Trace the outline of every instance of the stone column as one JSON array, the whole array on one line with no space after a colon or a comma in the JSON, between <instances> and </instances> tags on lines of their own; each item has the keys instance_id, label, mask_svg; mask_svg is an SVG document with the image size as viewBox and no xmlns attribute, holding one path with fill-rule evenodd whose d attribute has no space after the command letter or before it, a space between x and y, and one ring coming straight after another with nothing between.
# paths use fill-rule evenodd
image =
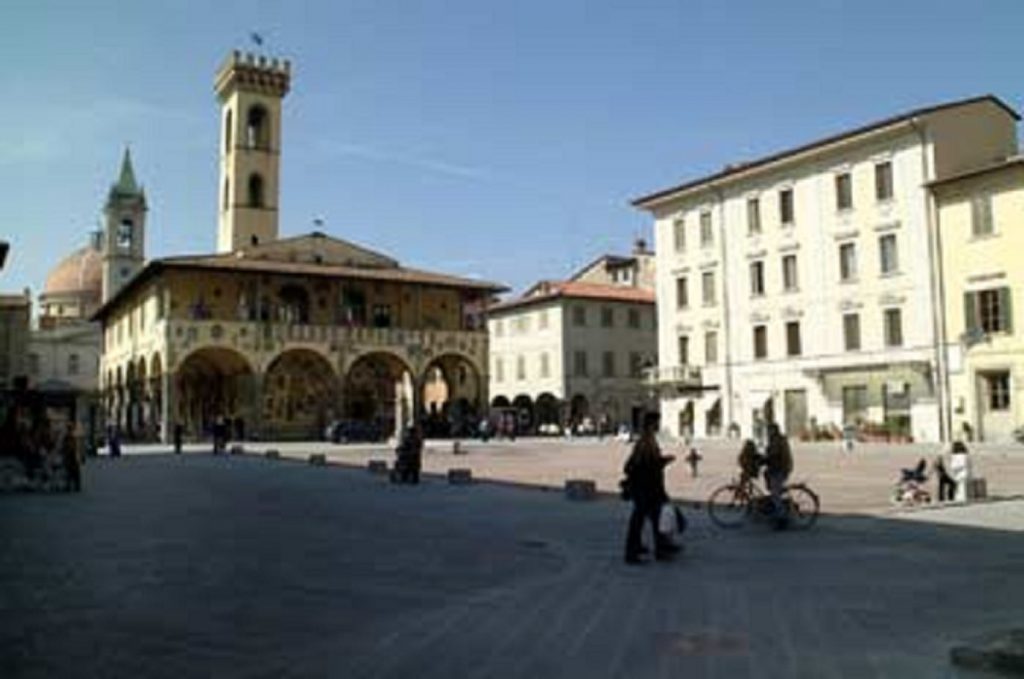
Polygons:
<instances>
[{"instance_id":1,"label":"stone column","mask_svg":"<svg viewBox=\"0 0 1024 679\"><path fill-rule=\"evenodd\" d=\"M261 438L263 433L260 425L262 421L263 391L264 376L260 374L249 374L238 377L239 416L243 418L244 428L244 437L248 440L257 440ZM235 431L230 435L234 437Z\"/></svg>"},{"instance_id":2,"label":"stone column","mask_svg":"<svg viewBox=\"0 0 1024 679\"><path fill-rule=\"evenodd\" d=\"M173 439L173 432L177 417L176 416L177 410L176 406L177 396L174 386L173 375L165 371L160 374L160 388L161 392L160 407L161 437L162 442L166 444L172 443Z\"/></svg>"}]
</instances>

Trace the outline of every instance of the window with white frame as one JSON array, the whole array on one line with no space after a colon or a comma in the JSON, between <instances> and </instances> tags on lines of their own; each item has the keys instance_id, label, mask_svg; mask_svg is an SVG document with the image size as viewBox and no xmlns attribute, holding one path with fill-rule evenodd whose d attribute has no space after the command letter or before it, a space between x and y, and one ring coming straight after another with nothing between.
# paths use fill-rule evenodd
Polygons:
<instances>
[{"instance_id":1,"label":"window with white frame","mask_svg":"<svg viewBox=\"0 0 1024 679\"><path fill-rule=\"evenodd\" d=\"M892 163L889 161L884 161L875 164L875 186L876 200L882 202L892 200L894 194L893 185L893 176Z\"/></svg>"},{"instance_id":2,"label":"window with white frame","mask_svg":"<svg viewBox=\"0 0 1024 679\"><path fill-rule=\"evenodd\" d=\"M686 240L685 221L683 217L678 217L673 222L674 248L676 252L683 252L686 248Z\"/></svg>"},{"instance_id":3,"label":"window with white frame","mask_svg":"<svg viewBox=\"0 0 1024 679\"><path fill-rule=\"evenodd\" d=\"M717 331L707 331L705 334L705 363L708 365L712 365L718 363L718 335Z\"/></svg>"},{"instance_id":4,"label":"window with white frame","mask_svg":"<svg viewBox=\"0 0 1024 679\"><path fill-rule=\"evenodd\" d=\"M763 261L759 260L750 263L750 294L754 297L759 297L765 295L764 266Z\"/></svg>"},{"instance_id":5,"label":"window with white frame","mask_svg":"<svg viewBox=\"0 0 1024 679\"><path fill-rule=\"evenodd\" d=\"M676 279L676 293L677 309L684 309L689 306L688 293L688 279L684 276Z\"/></svg>"},{"instance_id":6,"label":"window with white frame","mask_svg":"<svg viewBox=\"0 0 1024 679\"><path fill-rule=\"evenodd\" d=\"M843 314L843 323L844 349L847 351L856 351L861 349L861 340L860 321L859 314L855 313Z\"/></svg>"},{"instance_id":7,"label":"window with white frame","mask_svg":"<svg viewBox=\"0 0 1024 679\"><path fill-rule=\"evenodd\" d=\"M758 197L751 197L747 199L747 216L748 234L754 235L762 232L760 209L760 201Z\"/></svg>"},{"instance_id":8,"label":"window with white frame","mask_svg":"<svg viewBox=\"0 0 1024 679\"><path fill-rule=\"evenodd\" d=\"M992 198L988 195L978 195L971 198L972 231L972 235L976 237L981 236L991 235L994 231L992 207Z\"/></svg>"},{"instance_id":9,"label":"window with white frame","mask_svg":"<svg viewBox=\"0 0 1024 679\"><path fill-rule=\"evenodd\" d=\"M768 350L767 345L767 329L765 325L755 325L752 330L753 340L753 357L756 359L763 359L767 357Z\"/></svg>"},{"instance_id":10,"label":"window with white frame","mask_svg":"<svg viewBox=\"0 0 1024 679\"><path fill-rule=\"evenodd\" d=\"M679 365L686 366L684 365L689 365L689 335L680 335L678 338Z\"/></svg>"},{"instance_id":11,"label":"window with white frame","mask_svg":"<svg viewBox=\"0 0 1024 679\"><path fill-rule=\"evenodd\" d=\"M779 213L780 221L783 226L788 226L793 224L795 220L794 211L794 193L792 188L787 188L779 190Z\"/></svg>"},{"instance_id":12,"label":"window with white frame","mask_svg":"<svg viewBox=\"0 0 1024 679\"><path fill-rule=\"evenodd\" d=\"M840 243L839 250L840 280L844 282L855 281L857 277L857 265L856 244L852 242Z\"/></svg>"},{"instance_id":13,"label":"window with white frame","mask_svg":"<svg viewBox=\"0 0 1024 679\"><path fill-rule=\"evenodd\" d=\"M714 243L712 224L712 216L710 211L702 211L700 214L700 229L701 247L710 247Z\"/></svg>"},{"instance_id":14,"label":"window with white frame","mask_svg":"<svg viewBox=\"0 0 1024 679\"><path fill-rule=\"evenodd\" d=\"M892 233L880 236L879 241L880 271L882 275L892 274L898 272L899 265L896 234Z\"/></svg>"},{"instance_id":15,"label":"window with white frame","mask_svg":"<svg viewBox=\"0 0 1024 679\"><path fill-rule=\"evenodd\" d=\"M898 347L903 345L902 320L901 310L897 308L884 309L883 319L885 343L887 347Z\"/></svg>"},{"instance_id":16,"label":"window with white frame","mask_svg":"<svg viewBox=\"0 0 1024 679\"><path fill-rule=\"evenodd\" d=\"M797 256L794 254L783 255L782 262L783 286L785 291L789 292L796 291L799 285L797 266Z\"/></svg>"},{"instance_id":17,"label":"window with white frame","mask_svg":"<svg viewBox=\"0 0 1024 679\"><path fill-rule=\"evenodd\" d=\"M716 304L715 276L714 273L709 271L702 274L702 301L704 306L712 306Z\"/></svg>"},{"instance_id":18,"label":"window with white frame","mask_svg":"<svg viewBox=\"0 0 1024 679\"><path fill-rule=\"evenodd\" d=\"M835 175L835 184L836 206L837 211L846 211L852 209L853 205L852 182L852 178L850 172L844 172L839 174Z\"/></svg>"}]
</instances>

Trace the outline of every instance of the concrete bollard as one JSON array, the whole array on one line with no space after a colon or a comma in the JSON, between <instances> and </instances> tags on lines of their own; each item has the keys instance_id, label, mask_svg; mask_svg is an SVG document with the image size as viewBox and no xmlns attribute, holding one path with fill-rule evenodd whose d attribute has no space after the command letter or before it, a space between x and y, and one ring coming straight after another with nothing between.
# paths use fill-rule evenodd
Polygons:
<instances>
[{"instance_id":1,"label":"concrete bollard","mask_svg":"<svg viewBox=\"0 0 1024 679\"><path fill-rule=\"evenodd\" d=\"M280 454L279 450L275 449L267 449L264 454L266 458L271 459L280 459Z\"/></svg>"},{"instance_id":2,"label":"concrete bollard","mask_svg":"<svg viewBox=\"0 0 1024 679\"><path fill-rule=\"evenodd\" d=\"M367 468L370 473L374 474L383 475L388 473L388 464L386 460L376 459L372 459L368 461Z\"/></svg>"},{"instance_id":3,"label":"concrete bollard","mask_svg":"<svg viewBox=\"0 0 1024 679\"><path fill-rule=\"evenodd\" d=\"M326 458L325 454L321 453L316 453L310 455L308 459L309 464L316 466L326 466Z\"/></svg>"},{"instance_id":4,"label":"concrete bollard","mask_svg":"<svg viewBox=\"0 0 1024 679\"><path fill-rule=\"evenodd\" d=\"M470 469L466 468L452 468L454 469L449 469L447 474L448 482L453 485L466 485L472 483L472 473Z\"/></svg>"},{"instance_id":5,"label":"concrete bollard","mask_svg":"<svg viewBox=\"0 0 1024 679\"><path fill-rule=\"evenodd\" d=\"M231 455L243 455L245 452L243 445L239 444L235 444L231 446L229 451Z\"/></svg>"},{"instance_id":6,"label":"concrete bollard","mask_svg":"<svg viewBox=\"0 0 1024 679\"><path fill-rule=\"evenodd\" d=\"M564 489L566 498L573 501L585 501L594 500L597 495L596 483L592 480L586 479L569 479L565 481Z\"/></svg>"}]
</instances>

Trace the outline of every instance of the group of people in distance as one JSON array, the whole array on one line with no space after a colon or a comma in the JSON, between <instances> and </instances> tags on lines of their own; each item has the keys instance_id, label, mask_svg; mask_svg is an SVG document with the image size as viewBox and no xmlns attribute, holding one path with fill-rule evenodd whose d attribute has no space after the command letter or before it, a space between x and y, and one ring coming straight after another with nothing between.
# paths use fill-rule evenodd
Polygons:
<instances>
[{"instance_id":1,"label":"group of people in distance","mask_svg":"<svg viewBox=\"0 0 1024 679\"><path fill-rule=\"evenodd\" d=\"M624 466L625 477L622 482L623 498L632 501L632 511L629 519L625 547L625 563L630 564L644 564L643 556L651 552L642 541L644 523L649 520L654 536L654 559L667 561L682 548L661 530L660 521L664 505L670 501L665 486L665 468L675 460L674 455L663 455L656 439L661 417L656 413L649 413L644 417L642 432ZM782 495L793 468L792 454L788 441L774 422L768 425L768 437L764 456L760 454L753 440L745 441L738 459L744 479L754 478L763 466L766 481L771 497L775 527L781 529L786 527L787 521Z\"/></svg>"}]
</instances>

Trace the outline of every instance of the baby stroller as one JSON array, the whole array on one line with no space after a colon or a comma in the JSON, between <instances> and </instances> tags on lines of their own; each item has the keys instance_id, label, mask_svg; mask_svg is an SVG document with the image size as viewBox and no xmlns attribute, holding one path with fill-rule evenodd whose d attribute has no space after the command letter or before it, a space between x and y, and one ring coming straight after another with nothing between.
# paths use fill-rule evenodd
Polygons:
<instances>
[{"instance_id":1,"label":"baby stroller","mask_svg":"<svg viewBox=\"0 0 1024 679\"><path fill-rule=\"evenodd\" d=\"M907 506L913 506L930 503L931 495L924 486L927 479L927 462L923 457L913 469L901 468L900 478L894 487L893 496L893 502L898 505Z\"/></svg>"}]
</instances>

